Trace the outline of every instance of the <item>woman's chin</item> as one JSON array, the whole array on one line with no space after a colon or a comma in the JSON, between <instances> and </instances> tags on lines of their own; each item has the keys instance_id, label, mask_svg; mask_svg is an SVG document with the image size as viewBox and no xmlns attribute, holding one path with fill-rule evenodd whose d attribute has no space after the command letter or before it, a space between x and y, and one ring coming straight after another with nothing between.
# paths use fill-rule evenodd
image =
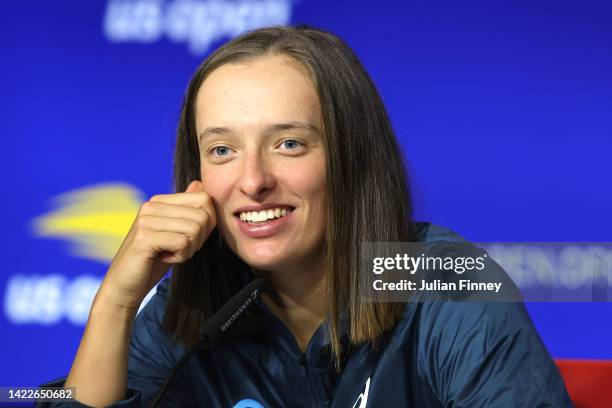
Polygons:
<instances>
[{"instance_id":1,"label":"woman's chin","mask_svg":"<svg viewBox=\"0 0 612 408\"><path fill-rule=\"evenodd\" d=\"M259 248L258 250L254 250L241 254L241 259L251 267L256 269L269 270L274 270L278 269L287 263L288 259L283 253L283 251L266 249L267 248Z\"/></svg>"}]
</instances>

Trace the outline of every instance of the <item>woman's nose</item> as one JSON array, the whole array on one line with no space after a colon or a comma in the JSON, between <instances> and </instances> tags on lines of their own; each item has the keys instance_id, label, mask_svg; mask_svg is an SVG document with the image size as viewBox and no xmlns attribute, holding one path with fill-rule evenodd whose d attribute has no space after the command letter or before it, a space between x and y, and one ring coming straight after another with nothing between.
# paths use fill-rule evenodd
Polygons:
<instances>
[{"instance_id":1,"label":"woman's nose","mask_svg":"<svg viewBox=\"0 0 612 408\"><path fill-rule=\"evenodd\" d=\"M275 178L270 170L269 165L263 157L258 154L249 154L251 155L246 155L240 176L239 181L240 190L246 195L255 199L259 198L267 192L272 190L275 185Z\"/></svg>"}]
</instances>

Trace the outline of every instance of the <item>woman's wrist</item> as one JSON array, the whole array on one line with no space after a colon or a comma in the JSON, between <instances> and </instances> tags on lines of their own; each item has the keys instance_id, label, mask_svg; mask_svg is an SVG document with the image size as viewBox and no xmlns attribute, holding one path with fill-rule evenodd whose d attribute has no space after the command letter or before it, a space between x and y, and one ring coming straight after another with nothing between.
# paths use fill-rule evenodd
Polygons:
<instances>
[{"instance_id":1,"label":"woman's wrist","mask_svg":"<svg viewBox=\"0 0 612 408\"><path fill-rule=\"evenodd\" d=\"M91 317L111 317L112 319L131 323L135 317L138 311L138 306L134 305L119 298L113 293L112 289L102 285L99 290L94 299L90 313Z\"/></svg>"}]
</instances>

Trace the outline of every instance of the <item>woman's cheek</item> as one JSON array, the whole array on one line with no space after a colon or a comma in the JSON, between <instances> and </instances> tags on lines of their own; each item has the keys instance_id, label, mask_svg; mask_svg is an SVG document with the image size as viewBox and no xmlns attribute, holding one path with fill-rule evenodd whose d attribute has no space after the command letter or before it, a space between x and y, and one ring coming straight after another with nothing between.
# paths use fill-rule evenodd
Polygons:
<instances>
[{"instance_id":1,"label":"woman's cheek","mask_svg":"<svg viewBox=\"0 0 612 408\"><path fill-rule=\"evenodd\" d=\"M204 190L210 195L213 200L222 203L226 200L225 197L228 197L232 187L233 179L230 171L224 171L218 166L210 166L202 168L201 178Z\"/></svg>"},{"instance_id":2,"label":"woman's cheek","mask_svg":"<svg viewBox=\"0 0 612 408\"><path fill-rule=\"evenodd\" d=\"M228 203L228 198L229 196L227 182L219 172L213 171L203 171L201 178L204 191L211 197L217 221L217 225L221 230L225 230L225 211L230 211L226 207Z\"/></svg>"}]
</instances>

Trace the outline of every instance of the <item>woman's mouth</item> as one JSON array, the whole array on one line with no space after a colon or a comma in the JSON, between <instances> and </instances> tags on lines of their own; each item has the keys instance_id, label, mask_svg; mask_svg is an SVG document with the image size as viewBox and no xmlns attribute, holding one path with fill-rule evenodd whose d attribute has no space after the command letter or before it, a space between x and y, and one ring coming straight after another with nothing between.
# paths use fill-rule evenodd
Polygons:
<instances>
[{"instance_id":1,"label":"woman's mouth","mask_svg":"<svg viewBox=\"0 0 612 408\"><path fill-rule=\"evenodd\" d=\"M281 218L291 213L292 209L290 208L284 208L278 207L259 211L242 212L238 215L241 221L246 222L253 225L261 225L272 220Z\"/></svg>"},{"instance_id":2,"label":"woman's mouth","mask_svg":"<svg viewBox=\"0 0 612 408\"><path fill-rule=\"evenodd\" d=\"M251 238L263 238L271 236L281 231L289 223L292 218L295 208L291 207L276 207L258 211L247 211L236 214L236 218L240 231L245 235Z\"/></svg>"}]
</instances>

